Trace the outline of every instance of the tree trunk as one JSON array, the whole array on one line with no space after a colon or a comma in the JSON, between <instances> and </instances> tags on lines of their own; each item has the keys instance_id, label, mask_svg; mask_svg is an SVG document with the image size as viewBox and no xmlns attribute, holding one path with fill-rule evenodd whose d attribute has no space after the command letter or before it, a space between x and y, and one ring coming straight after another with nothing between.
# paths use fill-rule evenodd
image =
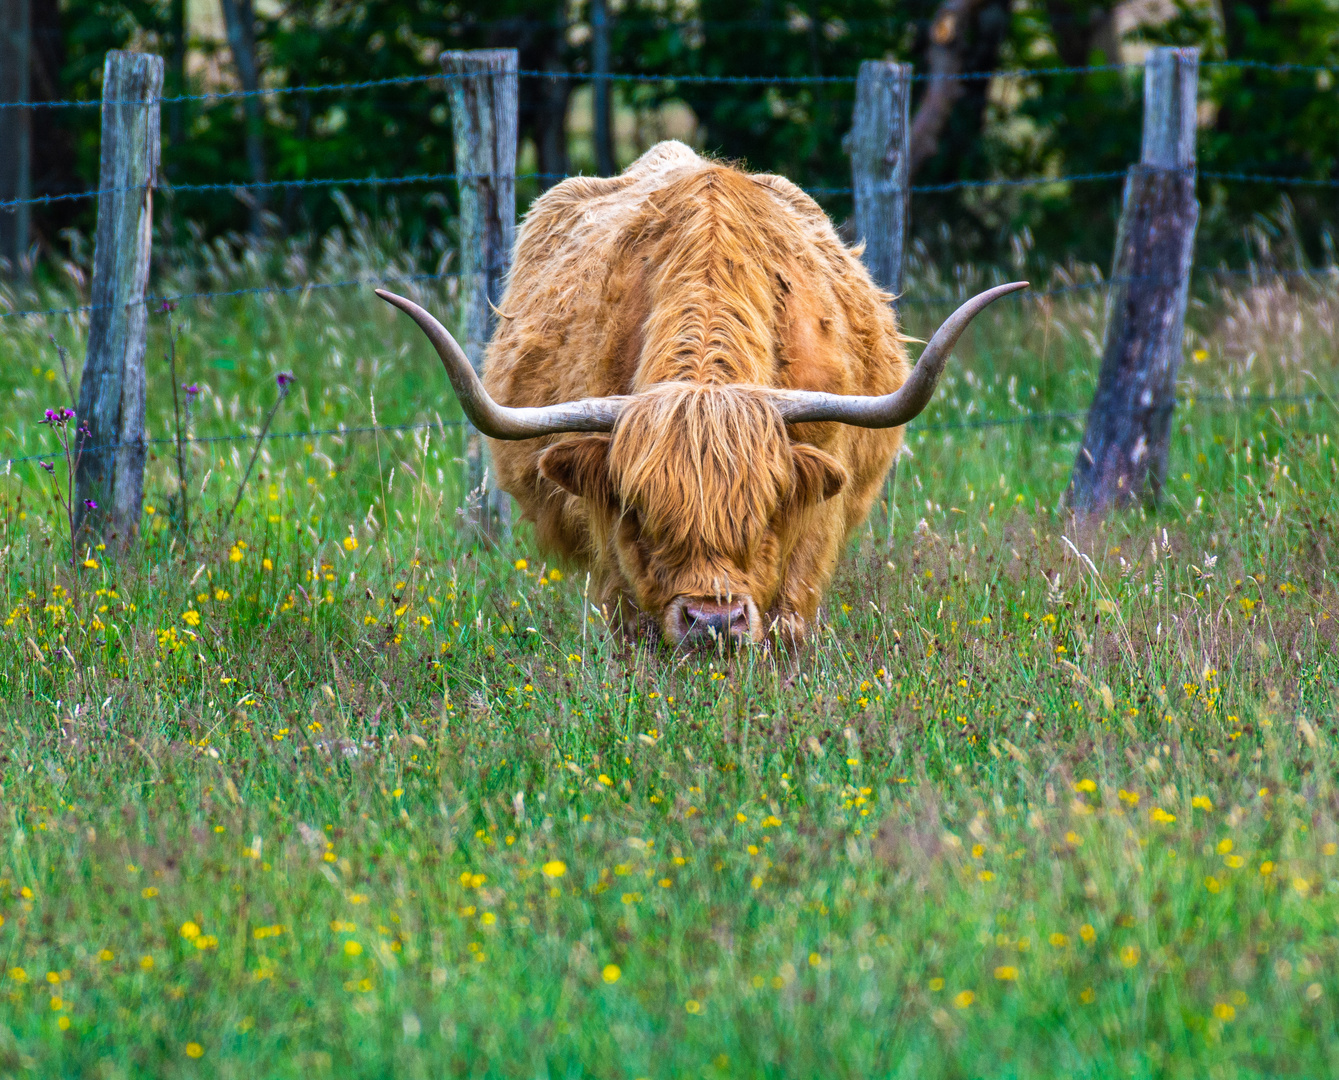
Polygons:
<instances>
[{"instance_id":1,"label":"tree trunk","mask_svg":"<svg viewBox=\"0 0 1339 1080\"><path fill-rule=\"evenodd\" d=\"M931 78L913 119L910 136L911 170L912 175L938 151L941 136L947 124L954 105L963 94L964 82L952 77L965 72L972 22L987 0L943 0L930 26L928 43L925 54L925 67Z\"/></svg>"},{"instance_id":2,"label":"tree trunk","mask_svg":"<svg viewBox=\"0 0 1339 1080\"><path fill-rule=\"evenodd\" d=\"M171 30L171 77L167 83L169 95L178 96L186 94L185 66L187 42L187 22L186 0L171 0L170 20ZM172 147L181 145L184 132L184 102L177 101L171 104L169 112L169 136Z\"/></svg>"},{"instance_id":3,"label":"tree trunk","mask_svg":"<svg viewBox=\"0 0 1339 1080\"><path fill-rule=\"evenodd\" d=\"M245 151L252 182L258 185L266 183L263 118L263 103L257 92L259 88L259 69L255 37L254 14L251 0L221 0L229 45L242 90L250 96L243 99L246 119ZM264 229L265 194L264 190L254 190L249 193L252 234L260 235Z\"/></svg>"},{"instance_id":4,"label":"tree trunk","mask_svg":"<svg viewBox=\"0 0 1339 1080\"><path fill-rule=\"evenodd\" d=\"M0 103L27 103L30 99L30 60L32 47L30 0L0 0ZM25 107L0 108L0 203L31 198L31 145L32 109ZM29 243L30 205L0 206L0 257L8 262L12 271L17 273Z\"/></svg>"},{"instance_id":5,"label":"tree trunk","mask_svg":"<svg viewBox=\"0 0 1339 1080\"><path fill-rule=\"evenodd\" d=\"M85 188L76 173L75 141L71 130L72 110L40 109L32 111L32 121L42 135L31 143L32 190L47 194L70 194ZM52 0L39 0L31 10L32 35L30 101L55 101L69 97L61 80L66 58L61 26L59 5ZM54 246L61 230L73 224L81 208L80 201L69 200L34 206L30 224L31 240L49 250Z\"/></svg>"},{"instance_id":6,"label":"tree trunk","mask_svg":"<svg viewBox=\"0 0 1339 1080\"><path fill-rule=\"evenodd\" d=\"M1046 0L1046 11L1059 58L1064 65L1070 67L1085 66L1094 61L1094 54L1101 54L1105 63L1119 63L1119 42L1117 38L1114 14L1116 5L1115 0Z\"/></svg>"},{"instance_id":7,"label":"tree trunk","mask_svg":"<svg viewBox=\"0 0 1339 1080\"><path fill-rule=\"evenodd\" d=\"M955 143L965 149L980 138L988 96L989 81L954 79L955 75L994 70L999 66L1001 50L1008 35L1012 0L943 0L930 27L924 62L931 78L912 121L910 145L912 175L940 151L944 135L953 127L958 133ZM951 123L955 113L960 117L958 123Z\"/></svg>"},{"instance_id":8,"label":"tree trunk","mask_svg":"<svg viewBox=\"0 0 1339 1080\"><path fill-rule=\"evenodd\" d=\"M612 96L609 78L610 68L610 32L606 0L591 0L591 11L593 91L593 133L597 172L602 176L612 176L615 172Z\"/></svg>"},{"instance_id":9,"label":"tree trunk","mask_svg":"<svg viewBox=\"0 0 1339 1080\"><path fill-rule=\"evenodd\" d=\"M528 110L522 102L521 121L523 128L528 127L536 145L539 170L541 174L540 187L545 190L557 183L570 172L570 161L568 152L566 120L571 87L570 79L543 78L530 81L534 87L533 103ZM559 72L564 70L558 58L546 59L542 70Z\"/></svg>"}]
</instances>

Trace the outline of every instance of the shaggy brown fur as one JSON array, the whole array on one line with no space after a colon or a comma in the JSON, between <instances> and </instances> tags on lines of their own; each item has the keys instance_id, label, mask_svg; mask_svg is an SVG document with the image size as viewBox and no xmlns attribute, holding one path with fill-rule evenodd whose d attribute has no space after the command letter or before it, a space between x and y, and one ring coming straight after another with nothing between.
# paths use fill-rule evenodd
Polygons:
<instances>
[{"instance_id":1,"label":"shaggy brown fur","mask_svg":"<svg viewBox=\"0 0 1339 1080\"><path fill-rule=\"evenodd\" d=\"M886 394L900 387L908 373L906 353L892 310L854 253L840 242L822 210L793 184L773 175L752 175L702 158L680 143L656 145L616 179L567 179L537 200L522 227L499 328L486 357L485 386L501 404L539 406L593 396L634 395L613 433L491 443L500 485L517 499L546 548L592 568L595 601L625 619L639 610L655 619L673 640L679 636L665 614L676 597L749 598L754 638L773 626L796 638L813 618L847 536L863 522L901 439L901 429L869 430L828 423L786 426L756 388L779 387L849 394Z\"/></svg>"}]
</instances>

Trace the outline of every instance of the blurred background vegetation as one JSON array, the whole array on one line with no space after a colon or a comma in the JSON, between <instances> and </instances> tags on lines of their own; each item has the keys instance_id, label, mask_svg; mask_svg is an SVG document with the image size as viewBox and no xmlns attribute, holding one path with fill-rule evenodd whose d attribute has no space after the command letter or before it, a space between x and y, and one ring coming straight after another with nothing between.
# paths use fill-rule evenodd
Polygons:
<instances>
[{"instance_id":1,"label":"blurred background vegetation","mask_svg":"<svg viewBox=\"0 0 1339 1080\"><path fill-rule=\"evenodd\" d=\"M1054 68L1137 62L1150 43L1199 44L1206 59L1321 66L1339 65L1339 5L1332 0L769 0L608 0L612 73L653 75L852 76L863 59L886 57L911 62L919 72ZM32 99L98 99L104 52L126 47L162 53L167 62L166 95L346 82L434 73L442 48L515 47L523 69L590 74L592 0L33 0ZM245 101L180 101L163 106L163 177L170 184L390 176L452 171L450 120L440 83L421 82L349 91L268 95L250 116ZM929 124L915 154L915 184L1120 171L1138 156L1142 74L1131 69L958 82L943 124ZM849 162L842 148L854 92L851 84L757 85L622 83L613 90L613 160L618 168L666 135L816 189L849 187ZM1109 262L1122 184L1109 180L917 194L912 217L922 259L942 264L1020 261L1053 266ZM1200 169L1326 180L1339 177L1339 113L1330 72L1208 66L1202 71ZM317 240L356 214L393 217L406 248L440 260L449 247L455 191L436 182L388 188L348 188L340 200L327 188L165 194L159 205L160 255L187 262L201 239L240 238L247 230ZM1335 189L1201 179L1200 265L1238 266L1262 256L1308 266L1331 263ZM598 171L590 80L529 78L521 80L521 172L545 174L520 183L522 206L561 173ZM97 185L98 110L38 109L34 124L33 194L63 194ZM36 206L31 239L39 255L68 259L92 230L96 205L87 199ZM826 191L819 198L839 223L850 214L849 195ZM928 88L921 82L912 108L919 110Z\"/></svg>"}]
</instances>

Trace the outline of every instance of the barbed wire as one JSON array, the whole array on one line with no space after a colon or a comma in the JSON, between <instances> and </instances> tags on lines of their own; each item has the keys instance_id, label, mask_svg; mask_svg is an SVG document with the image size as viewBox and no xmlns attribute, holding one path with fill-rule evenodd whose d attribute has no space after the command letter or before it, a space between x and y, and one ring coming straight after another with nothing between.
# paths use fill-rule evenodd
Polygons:
<instances>
[{"instance_id":1,"label":"barbed wire","mask_svg":"<svg viewBox=\"0 0 1339 1080\"><path fill-rule=\"evenodd\" d=\"M459 182L480 179L510 179L514 181L527 179L562 180L578 174L565 174L536 172L515 174L509 177L492 174L446 172L438 173L408 174L400 177L311 178L254 182L245 181L192 184L175 184L164 181L155 189L165 195L228 192L335 187L392 186L437 182ZM87 190L79 192L0 201L0 209L23 205L96 198L105 194L116 194L143 190L142 186L122 186Z\"/></svg>"},{"instance_id":2,"label":"barbed wire","mask_svg":"<svg viewBox=\"0 0 1339 1080\"><path fill-rule=\"evenodd\" d=\"M1074 283L1037 290L1030 289L1011 294L1010 298L1040 300L1144 282L1158 284L1174 283L1178 279L1172 276L1157 274L1121 275L1089 282ZM1191 273L1191 278L1216 277L1279 278L1304 278L1325 279L1339 283L1339 267L1323 269L1227 268L1193 267ZM896 301L897 307L951 305L962 304L971 294L964 292L928 297L901 296Z\"/></svg>"},{"instance_id":3,"label":"barbed wire","mask_svg":"<svg viewBox=\"0 0 1339 1080\"><path fill-rule=\"evenodd\" d=\"M1290 177L1262 174L1235 172L1201 171L1198 175L1204 179L1251 183L1324 187L1339 188L1339 179Z\"/></svg>"},{"instance_id":4,"label":"barbed wire","mask_svg":"<svg viewBox=\"0 0 1339 1080\"><path fill-rule=\"evenodd\" d=\"M246 432L209 436L185 436L180 440L183 445L203 445L258 441L267 442L328 437L344 437L383 433L405 433L423 430L468 427L467 421L460 419L442 420L425 421L264 433ZM1071 422L1087 417L1088 410L1031 412L1009 417L984 417L909 426L910 433L930 434L962 430L981 430L1026 425ZM1290 395L1192 396L1190 401L1175 403L1182 407L1233 407L1244 409L1264 408L1280 404L1334 404L1326 395ZM137 442L114 442L83 448L81 452L89 454L134 447L175 446L179 440L173 437L156 437ZM54 461L62 455L60 450L0 459L0 467L8 471L12 466L31 462Z\"/></svg>"},{"instance_id":5,"label":"barbed wire","mask_svg":"<svg viewBox=\"0 0 1339 1080\"><path fill-rule=\"evenodd\" d=\"M390 187L426 183L457 183L479 179L495 179L557 181L580 177L584 174L536 172L517 173L508 177L489 174L445 172L437 173L408 174L400 177L377 177L311 178L257 182L238 181L195 184L163 184L156 190L167 196L221 192L247 192L342 187ZM966 179L936 184L911 185L912 194L944 193L957 190L1043 186L1062 183L1100 182L1126 178L1129 170L1112 170L1103 172L1010 178ZM1286 186L1306 186L1339 188L1339 179L1203 170L1187 170L1201 179ZM0 201L0 208L97 198L102 195L139 191L140 187L124 186ZM812 185L802 189L816 196L851 195L854 190L851 186Z\"/></svg>"},{"instance_id":6,"label":"barbed wire","mask_svg":"<svg viewBox=\"0 0 1339 1080\"><path fill-rule=\"evenodd\" d=\"M345 92L479 77L473 73L430 73L345 82L261 88L253 91L229 91L167 96L150 100L128 100L74 99L0 103L0 109L87 108L114 106L172 105L177 103L238 101L246 98ZM518 78L589 82L598 78L616 83L708 85L763 85L786 86L855 84L855 75L717 75L686 73L609 73L601 76L589 71L561 71L521 69L514 73ZM1142 62L1078 66L1055 66L951 73L915 72L911 81L920 82L1042 78L1142 70ZM1201 61L1201 68L1215 70L1247 70L1289 74L1339 74L1339 67L1320 65L1279 64L1248 60Z\"/></svg>"},{"instance_id":7,"label":"barbed wire","mask_svg":"<svg viewBox=\"0 0 1339 1080\"><path fill-rule=\"evenodd\" d=\"M146 296L142 302L152 306L183 301L234 297L247 295L286 294L376 285L385 283L447 280L461 277L459 272L390 276L383 275L289 286L259 286L229 290ZM1339 267L1316 269L1282 269L1262 267L1234 268L1211 268L1195 267L1191 277L1214 276L1231 276L1252 278L1313 278L1339 281ZM1015 299L1039 299L1056 297L1145 281L1162 282L1171 280L1162 275L1130 275L1053 287L1042 290L1028 290L1011 295ZM5 318L70 315L96 310L99 305L88 305L0 312L0 320ZM897 302L898 306L929 306L961 303L968 298L966 293L925 297L901 296Z\"/></svg>"},{"instance_id":8,"label":"barbed wire","mask_svg":"<svg viewBox=\"0 0 1339 1080\"><path fill-rule=\"evenodd\" d=\"M410 423L317 429L288 432L240 433L212 436L183 436L180 442L184 445L202 445L235 442L278 441L329 436L343 436L387 432L406 432L431 428L462 427L466 421L453 419L446 421L423 421ZM79 448L79 454L89 454L134 447L175 446L179 441L173 437L157 437L133 443L121 441ZM0 460L0 467L8 469L11 465L37 461L53 461L62 455L59 450Z\"/></svg>"},{"instance_id":9,"label":"barbed wire","mask_svg":"<svg viewBox=\"0 0 1339 1080\"><path fill-rule=\"evenodd\" d=\"M390 282L411 282L444 280L460 277L459 271L442 273L367 277L289 286L260 286L220 291L206 291L163 296L157 295L146 296L142 302L151 305L175 304L182 301L221 298L270 293L285 294L363 286L373 286ZM20 310L0 313L0 318L11 318L25 316L65 315L97 310L101 305L86 304L61 308Z\"/></svg>"}]
</instances>

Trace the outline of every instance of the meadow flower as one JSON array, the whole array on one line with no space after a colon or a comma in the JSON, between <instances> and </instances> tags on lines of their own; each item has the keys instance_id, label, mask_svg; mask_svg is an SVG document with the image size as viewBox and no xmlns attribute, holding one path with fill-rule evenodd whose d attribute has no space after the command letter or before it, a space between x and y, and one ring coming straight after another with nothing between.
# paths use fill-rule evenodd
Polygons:
<instances>
[{"instance_id":1,"label":"meadow flower","mask_svg":"<svg viewBox=\"0 0 1339 1080\"><path fill-rule=\"evenodd\" d=\"M964 1010L972 1005L975 1000L975 995L973 991L969 990L960 991L953 999L953 1003L958 1010Z\"/></svg>"},{"instance_id":2,"label":"meadow flower","mask_svg":"<svg viewBox=\"0 0 1339 1080\"><path fill-rule=\"evenodd\" d=\"M204 1050L200 1043L192 1041L187 1043L185 1049L185 1053L193 1059L197 1059L203 1056Z\"/></svg>"},{"instance_id":3,"label":"meadow flower","mask_svg":"<svg viewBox=\"0 0 1339 1080\"><path fill-rule=\"evenodd\" d=\"M567 871L567 866L563 861L555 859L547 862L540 868L544 875L551 878L559 878L565 875Z\"/></svg>"},{"instance_id":4,"label":"meadow flower","mask_svg":"<svg viewBox=\"0 0 1339 1080\"><path fill-rule=\"evenodd\" d=\"M621 976L621 970L618 965L610 963L604 966L601 973L604 982L610 984L617 982Z\"/></svg>"}]
</instances>

